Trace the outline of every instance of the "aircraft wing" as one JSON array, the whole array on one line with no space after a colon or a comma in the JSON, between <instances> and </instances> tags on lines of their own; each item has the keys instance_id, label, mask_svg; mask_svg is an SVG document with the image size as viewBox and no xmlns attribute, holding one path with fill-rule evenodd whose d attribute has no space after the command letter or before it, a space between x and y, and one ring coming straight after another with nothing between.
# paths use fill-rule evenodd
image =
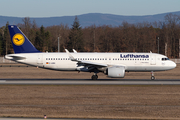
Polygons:
<instances>
[{"instance_id":1,"label":"aircraft wing","mask_svg":"<svg viewBox=\"0 0 180 120\"><path fill-rule=\"evenodd\" d=\"M71 60L72 61L74 61L78 62L78 64L77 62L78 66L82 66L86 67L90 69L96 68L107 67L108 65L107 64L103 64L94 62L86 61L81 61L76 59L71 55L67 49L65 49L66 52Z\"/></svg>"},{"instance_id":2,"label":"aircraft wing","mask_svg":"<svg viewBox=\"0 0 180 120\"><path fill-rule=\"evenodd\" d=\"M92 65L98 67L107 67L107 64L95 63L96 62L83 61L77 61L79 65L80 64L84 64L84 66Z\"/></svg>"}]
</instances>

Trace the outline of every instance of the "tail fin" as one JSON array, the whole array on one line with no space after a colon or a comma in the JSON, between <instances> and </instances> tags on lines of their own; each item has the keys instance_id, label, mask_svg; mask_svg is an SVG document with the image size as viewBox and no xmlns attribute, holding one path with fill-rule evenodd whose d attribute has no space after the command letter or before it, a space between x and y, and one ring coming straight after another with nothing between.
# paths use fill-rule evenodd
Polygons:
<instances>
[{"instance_id":1,"label":"tail fin","mask_svg":"<svg viewBox=\"0 0 180 120\"><path fill-rule=\"evenodd\" d=\"M41 52L37 50L34 46L23 33L16 25L10 25L8 26L11 38L11 41L13 45L14 51L14 53L32 53Z\"/></svg>"}]
</instances>

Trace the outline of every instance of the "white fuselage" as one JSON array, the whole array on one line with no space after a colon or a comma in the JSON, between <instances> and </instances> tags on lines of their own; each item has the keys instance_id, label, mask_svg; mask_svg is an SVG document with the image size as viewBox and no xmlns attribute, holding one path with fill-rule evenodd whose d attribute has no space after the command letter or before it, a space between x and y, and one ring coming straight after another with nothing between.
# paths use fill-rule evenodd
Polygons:
<instances>
[{"instance_id":1,"label":"white fuselage","mask_svg":"<svg viewBox=\"0 0 180 120\"><path fill-rule=\"evenodd\" d=\"M106 67L102 67L102 68L98 70L103 72L107 67L115 66L123 66L125 67L125 71L161 71L168 70L172 69L176 67L176 65L173 61L169 60L165 60L166 56L160 54L152 53L71 53L73 57L80 61L87 61L99 64L104 64L108 66ZM76 61L71 61L67 53L22 53L20 54L10 54L5 56L6 59L14 60L14 61L22 63L49 69L64 71L79 71L82 66L78 66Z\"/></svg>"}]
</instances>

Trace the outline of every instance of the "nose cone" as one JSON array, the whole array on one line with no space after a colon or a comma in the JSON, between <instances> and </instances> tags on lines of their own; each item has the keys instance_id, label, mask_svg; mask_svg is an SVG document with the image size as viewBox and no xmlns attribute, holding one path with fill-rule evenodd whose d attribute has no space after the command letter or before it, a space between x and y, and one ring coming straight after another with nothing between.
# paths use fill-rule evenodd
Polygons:
<instances>
[{"instance_id":1,"label":"nose cone","mask_svg":"<svg viewBox=\"0 0 180 120\"><path fill-rule=\"evenodd\" d=\"M176 67L176 63L172 61L171 62L170 66L172 70L173 69Z\"/></svg>"}]
</instances>

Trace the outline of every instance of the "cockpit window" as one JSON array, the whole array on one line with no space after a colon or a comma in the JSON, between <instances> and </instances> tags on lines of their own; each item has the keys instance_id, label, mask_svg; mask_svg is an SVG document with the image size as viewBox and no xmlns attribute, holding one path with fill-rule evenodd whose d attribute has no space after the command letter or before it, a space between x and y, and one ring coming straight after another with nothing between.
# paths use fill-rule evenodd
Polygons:
<instances>
[{"instance_id":1,"label":"cockpit window","mask_svg":"<svg viewBox=\"0 0 180 120\"><path fill-rule=\"evenodd\" d=\"M169 60L169 58L162 58L162 62L163 61Z\"/></svg>"}]
</instances>

